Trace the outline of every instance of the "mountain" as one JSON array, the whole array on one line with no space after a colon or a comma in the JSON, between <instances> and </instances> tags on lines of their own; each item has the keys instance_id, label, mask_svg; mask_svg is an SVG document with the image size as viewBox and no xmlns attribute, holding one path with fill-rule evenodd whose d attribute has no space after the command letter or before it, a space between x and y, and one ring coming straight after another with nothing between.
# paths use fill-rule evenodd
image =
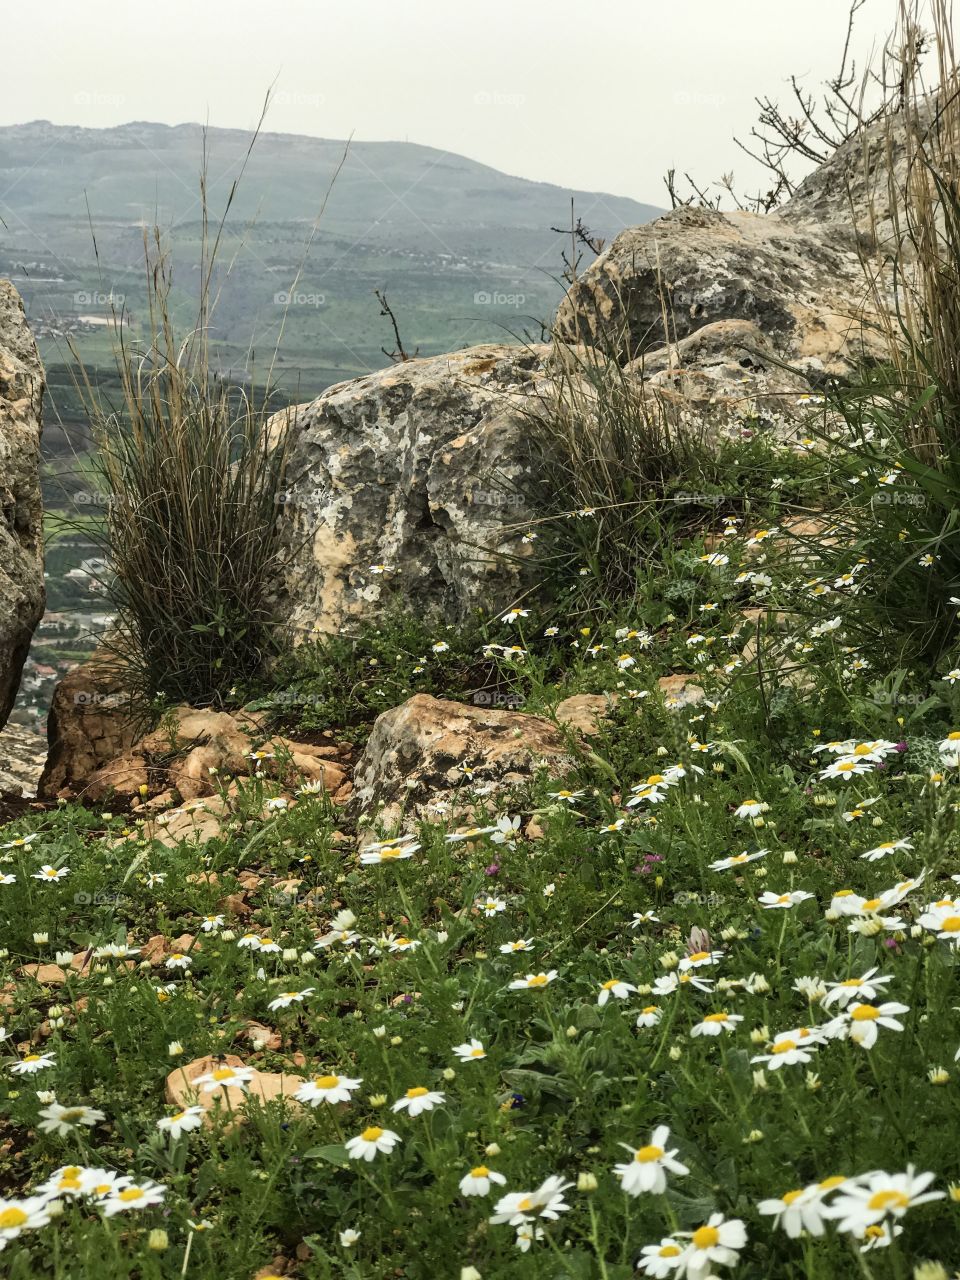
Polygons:
<instances>
[{"instance_id":1,"label":"mountain","mask_svg":"<svg viewBox=\"0 0 960 1280\"><path fill-rule=\"evenodd\" d=\"M384 290L398 318L404 347L432 354L483 341L540 334L562 293L562 253L570 241L550 229L570 225L570 202L591 232L608 240L625 227L651 220L660 210L623 197L572 190L515 177L455 154L405 142L345 142L288 134L262 133L255 144L232 206L221 264L237 261L222 277L215 333L223 365L240 377L274 349L285 312L281 367L288 394L306 398L333 382L383 365L395 343L388 318L382 316L373 290ZM0 128L0 275L10 275L23 295L51 374L51 393L69 410L68 380L59 377L65 334L70 334L94 365L108 359L110 296L122 303L135 332L144 315L143 233L156 223L169 232L180 318L189 322L202 220L198 186L205 147L210 217L218 219L251 142L249 131L136 122L105 130L36 122ZM312 242L311 230L346 147L347 154ZM292 303L285 300L302 265Z\"/></svg>"}]
</instances>

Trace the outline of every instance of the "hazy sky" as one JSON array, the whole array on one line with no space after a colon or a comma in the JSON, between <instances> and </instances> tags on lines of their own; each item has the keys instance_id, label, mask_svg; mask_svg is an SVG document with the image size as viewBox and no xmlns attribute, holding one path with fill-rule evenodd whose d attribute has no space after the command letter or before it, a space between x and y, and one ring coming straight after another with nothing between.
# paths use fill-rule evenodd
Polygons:
<instances>
[{"instance_id":1,"label":"hazy sky","mask_svg":"<svg viewBox=\"0 0 960 1280\"><path fill-rule=\"evenodd\" d=\"M755 175L731 138L750 129L755 95L782 93L789 73L802 74L812 86L833 73L846 21L847 0L486 0L482 4L436 0L164 0L159 6L112 0L38 0L4 7L5 74L0 81L0 124L40 119L102 127L137 119L175 123L207 119L216 126L251 126L272 81L276 92L266 128L332 138L406 139L467 155L512 174L666 204L662 175L671 165L707 180L732 167L744 182ZM867 0L860 22L863 46L887 31L896 12L895 0Z\"/></svg>"}]
</instances>

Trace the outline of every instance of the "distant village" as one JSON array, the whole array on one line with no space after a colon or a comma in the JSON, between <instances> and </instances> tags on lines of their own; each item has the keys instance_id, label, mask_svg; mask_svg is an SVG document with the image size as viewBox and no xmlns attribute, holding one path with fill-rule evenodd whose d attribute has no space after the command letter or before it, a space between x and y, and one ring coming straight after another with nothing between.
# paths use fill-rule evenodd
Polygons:
<instances>
[{"instance_id":1,"label":"distant village","mask_svg":"<svg viewBox=\"0 0 960 1280\"><path fill-rule=\"evenodd\" d=\"M69 671L92 652L98 639L112 623L114 615L96 608L96 597L103 595L103 575L107 564L99 557L90 557L61 575L64 584L85 589L92 597L90 605L47 612L36 630L24 667L18 700L8 720L41 735L46 735L46 720L55 685Z\"/></svg>"}]
</instances>

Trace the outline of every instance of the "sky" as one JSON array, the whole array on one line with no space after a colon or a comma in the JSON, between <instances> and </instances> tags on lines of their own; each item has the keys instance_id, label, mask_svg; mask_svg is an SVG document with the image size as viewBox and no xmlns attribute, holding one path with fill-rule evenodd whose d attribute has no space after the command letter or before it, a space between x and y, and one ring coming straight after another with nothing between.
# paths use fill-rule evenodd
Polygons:
<instances>
[{"instance_id":1,"label":"sky","mask_svg":"<svg viewBox=\"0 0 960 1280\"><path fill-rule=\"evenodd\" d=\"M407 140L455 152L519 176L666 205L663 175L671 166L705 183L732 169L741 188L756 188L760 170L736 150L733 135L746 136L756 115L755 96L783 96L791 73L813 87L834 73L846 24L847 0L487 0L480 4L439 0L168 0L154 7L123 0L42 0L8 7L2 20L7 72L0 80L0 125L47 118L55 123L102 127L136 120L252 127L271 84L275 92L265 126L268 130L363 140ZM866 0L859 21L861 50L880 42L894 22L897 0Z\"/></svg>"}]
</instances>

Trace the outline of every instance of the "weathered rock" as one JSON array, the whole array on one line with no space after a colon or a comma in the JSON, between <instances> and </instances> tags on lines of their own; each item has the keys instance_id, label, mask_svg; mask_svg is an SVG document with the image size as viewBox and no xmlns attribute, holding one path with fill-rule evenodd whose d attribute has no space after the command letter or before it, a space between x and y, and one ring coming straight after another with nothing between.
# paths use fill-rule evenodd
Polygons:
<instances>
[{"instance_id":1,"label":"weathered rock","mask_svg":"<svg viewBox=\"0 0 960 1280\"><path fill-rule=\"evenodd\" d=\"M221 1087L212 1092L203 1092L195 1083L198 1078L216 1071L221 1067L236 1068L246 1065L236 1055L228 1054L220 1058L206 1056L192 1061L170 1072L166 1079L165 1097L169 1104L183 1108L189 1105L201 1105L208 1114L204 1122L211 1122L214 1109L219 1107L225 1116L231 1113L242 1113L249 1097L254 1097L262 1104L278 1099L282 1099L295 1106L292 1096L303 1083L302 1078L281 1073L265 1072L255 1068L246 1090L233 1086ZM235 1114L234 1122L242 1119L242 1115Z\"/></svg>"},{"instance_id":2,"label":"weathered rock","mask_svg":"<svg viewBox=\"0 0 960 1280\"><path fill-rule=\"evenodd\" d=\"M690 674L681 673L659 678L658 686L663 696L665 705L668 709L676 710L699 703L706 696L703 687L696 683L696 677Z\"/></svg>"},{"instance_id":3,"label":"weathered rock","mask_svg":"<svg viewBox=\"0 0 960 1280\"><path fill-rule=\"evenodd\" d=\"M524 411L542 375L547 348L485 346L434 358L412 360L328 389L314 402L295 411L282 523L287 550L277 610L299 636L336 630L351 619L379 617L391 601L450 620L466 616L477 607L496 609L513 601L524 581L523 560L529 549L520 543L517 525L527 516L531 480L526 444L529 434ZM506 550L515 558L505 562L497 553Z\"/></svg>"},{"instance_id":4,"label":"weathered rock","mask_svg":"<svg viewBox=\"0 0 960 1280\"><path fill-rule=\"evenodd\" d=\"M564 773L575 764L570 745L560 729L541 717L468 705L420 694L378 717L355 771L354 804L389 828L407 814L452 814L458 789L490 785L495 792L527 782L545 765L555 777Z\"/></svg>"},{"instance_id":5,"label":"weathered rock","mask_svg":"<svg viewBox=\"0 0 960 1280\"><path fill-rule=\"evenodd\" d=\"M781 422L788 431L802 417L814 388L811 381L785 368L770 339L751 320L727 319L708 324L675 343L650 351L627 365L625 371L638 377L665 407L677 410L681 418L700 419L714 434L718 428L740 426L755 420L767 425Z\"/></svg>"},{"instance_id":6,"label":"weathered rock","mask_svg":"<svg viewBox=\"0 0 960 1280\"><path fill-rule=\"evenodd\" d=\"M45 738L26 726L9 722L0 732L0 792L31 798L36 795L38 783L46 761L47 747Z\"/></svg>"},{"instance_id":7,"label":"weathered rock","mask_svg":"<svg viewBox=\"0 0 960 1280\"><path fill-rule=\"evenodd\" d=\"M17 292L9 281L0 280L0 566L0 727L4 725L15 701L23 665L34 629L42 617L45 601L43 570L42 514L39 476L42 403L45 384L42 365Z\"/></svg>"},{"instance_id":8,"label":"weathered rock","mask_svg":"<svg viewBox=\"0 0 960 1280\"><path fill-rule=\"evenodd\" d=\"M682 340L698 330L722 320L749 321L768 339L780 359L815 381L827 375L847 376L860 357L882 353L877 337L862 321L867 290L862 264L850 241L824 234L803 222L771 214L730 213L683 207L643 226L627 229L580 276L559 308L555 327L559 338L612 348L623 364L666 344L665 315L669 316L670 338Z\"/></svg>"},{"instance_id":9,"label":"weathered rock","mask_svg":"<svg viewBox=\"0 0 960 1280\"><path fill-rule=\"evenodd\" d=\"M258 773L292 789L302 781L322 783L324 790L345 800L349 784L336 746L319 747L284 737L273 738L255 753L253 745L264 737L264 715L257 712L217 712L184 705L172 708L159 727L143 734L130 714L121 673L106 651L98 651L91 660L77 667L56 687L50 717L51 752L39 786L41 797L67 796L100 802L116 797L132 801L144 789L160 791L164 804L170 805L178 795L184 806L148 824L148 832L168 843L189 839L203 842L221 833L221 818L228 813L216 792L222 785L235 792L234 780ZM148 801L148 812L162 806Z\"/></svg>"},{"instance_id":10,"label":"weathered rock","mask_svg":"<svg viewBox=\"0 0 960 1280\"><path fill-rule=\"evenodd\" d=\"M592 736L600 732L604 722L608 720L609 713L618 700L616 694L579 694L570 696L557 704L554 714L560 723L573 729L583 736Z\"/></svg>"},{"instance_id":11,"label":"weathered rock","mask_svg":"<svg viewBox=\"0 0 960 1280\"><path fill-rule=\"evenodd\" d=\"M879 120L866 127L839 148L800 183L792 197L777 211L782 218L801 226L810 227L868 253L895 248L895 207L902 211L902 197L916 144L908 145L907 117L901 112ZM918 105L910 117L917 137L925 138L934 121L937 103L934 97ZM953 140L946 136L943 141L948 147ZM936 142L927 141L923 145L936 147Z\"/></svg>"},{"instance_id":12,"label":"weathered rock","mask_svg":"<svg viewBox=\"0 0 960 1280\"><path fill-rule=\"evenodd\" d=\"M137 727L130 715L128 698L122 673L113 654L105 648L99 648L90 659L75 668L56 684L48 717L48 758L38 785L38 795L43 799L54 799L61 793L82 797L95 774L129 751L137 735Z\"/></svg>"}]
</instances>

